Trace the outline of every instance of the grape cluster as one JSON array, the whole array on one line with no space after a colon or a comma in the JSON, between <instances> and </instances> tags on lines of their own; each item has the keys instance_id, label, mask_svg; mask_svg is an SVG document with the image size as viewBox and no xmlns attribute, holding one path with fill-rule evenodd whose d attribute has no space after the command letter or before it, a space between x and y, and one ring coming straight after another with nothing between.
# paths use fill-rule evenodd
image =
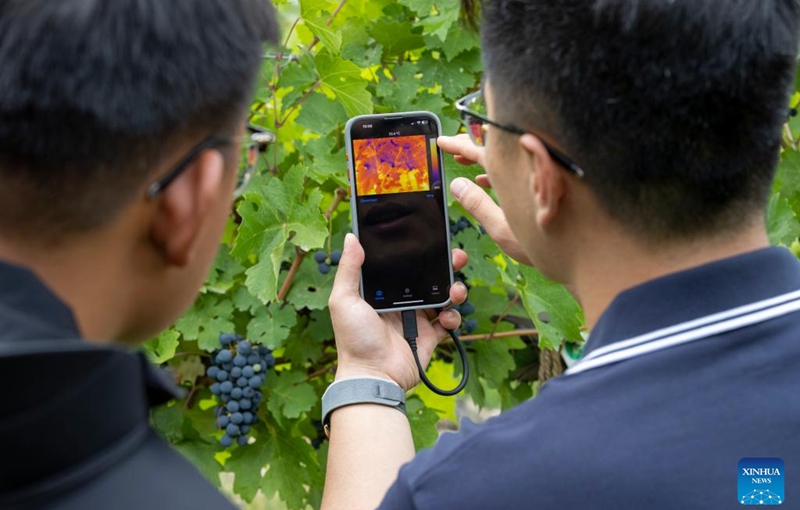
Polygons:
<instances>
[{"instance_id":1,"label":"grape cluster","mask_svg":"<svg viewBox=\"0 0 800 510\"><path fill-rule=\"evenodd\" d=\"M327 254L324 250L319 250L313 254L314 259L318 264L318 269L320 273L324 275L330 273L332 266L337 266L341 260L342 250L333 250L329 258Z\"/></svg>"},{"instance_id":2,"label":"grape cluster","mask_svg":"<svg viewBox=\"0 0 800 510\"><path fill-rule=\"evenodd\" d=\"M459 333L471 334L476 330L479 324L477 319L473 317L466 318L475 313L475 306L467 299L464 303L451 307L455 310L459 311L462 317L462 327ZM470 221L465 217L461 216L458 221L450 220L450 228L451 240L460 232L465 231L474 227ZM467 282L466 276L461 272L455 273L455 279L465 284L468 289L472 288ZM482 226L479 228L482 235L486 233ZM459 246L463 249L463 244L459 243Z\"/></svg>"},{"instance_id":3,"label":"grape cluster","mask_svg":"<svg viewBox=\"0 0 800 510\"><path fill-rule=\"evenodd\" d=\"M465 302L459 305L454 305L452 308L460 313L462 317L462 331L466 334L471 334L476 330L479 324L477 319L473 317L467 318L468 316L473 315L476 309L474 305L467 299ZM455 279L463 283L469 289L472 287L466 282L466 277L463 273L459 272L455 274Z\"/></svg>"},{"instance_id":4,"label":"grape cluster","mask_svg":"<svg viewBox=\"0 0 800 510\"><path fill-rule=\"evenodd\" d=\"M451 239L457 234L470 228L473 228L471 223L466 217L462 216L456 221L450 220L450 229Z\"/></svg>"},{"instance_id":5,"label":"grape cluster","mask_svg":"<svg viewBox=\"0 0 800 510\"><path fill-rule=\"evenodd\" d=\"M220 441L223 446L230 447L235 441L240 445L247 445L251 426L257 422L256 410L263 397L260 388L264 384L267 370L275 366L275 360L270 349L263 346L255 346L238 334L222 333L219 338L221 348L212 355L213 365L208 368L206 374L215 381L210 388L211 393L215 395L221 403L215 410L217 428L224 431Z\"/></svg>"}]
</instances>

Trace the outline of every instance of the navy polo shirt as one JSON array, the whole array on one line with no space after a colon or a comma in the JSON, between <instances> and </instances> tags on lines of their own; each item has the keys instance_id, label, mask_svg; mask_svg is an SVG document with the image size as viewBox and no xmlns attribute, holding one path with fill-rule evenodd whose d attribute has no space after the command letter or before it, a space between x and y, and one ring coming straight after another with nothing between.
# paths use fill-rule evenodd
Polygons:
<instances>
[{"instance_id":1,"label":"navy polo shirt","mask_svg":"<svg viewBox=\"0 0 800 510\"><path fill-rule=\"evenodd\" d=\"M92 510L96 509L147 510L184 508L217 510L235 507L185 459L154 433L149 424L149 409L179 395L168 374L153 366L141 355L111 346L92 345L82 340L71 310L27 269L0 262L0 384L3 403L0 407L0 509Z\"/></svg>"},{"instance_id":2,"label":"navy polo shirt","mask_svg":"<svg viewBox=\"0 0 800 510\"><path fill-rule=\"evenodd\" d=\"M422 452L402 468L380 509L494 509L498 508L698 510L736 508L741 504L737 490L741 458L782 458L785 508L800 508L800 312L800 262L784 248L768 248L652 280L618 295L597 323L586 345L584 358L564 374L546 383L536 398L478 426L465 422L460 433L444 434L433 448ZM776 492L748 497L750 505L760 498L770 505Z\"/></svg>"}]
</instances>

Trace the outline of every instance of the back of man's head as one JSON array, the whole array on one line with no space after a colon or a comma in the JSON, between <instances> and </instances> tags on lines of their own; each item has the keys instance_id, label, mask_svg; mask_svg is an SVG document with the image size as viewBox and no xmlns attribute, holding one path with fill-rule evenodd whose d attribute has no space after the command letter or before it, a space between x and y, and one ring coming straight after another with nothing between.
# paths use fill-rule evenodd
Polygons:
<instances>
[{"instance_id":1,"label":"back of man's head","mask_svg":"<svg viewBox=\"0 0 800 510\"><path fill-rule=\"evenodd\" d=\"M77 232L90 230L112 220L144 185L156 165L173 149L176 141L238 132L262 56L263 42L276 40L277 30L268 0L1 0L0 5L0 225L0 236L47 244Z\"/></svg>"},{"instance_id":2,"label":"back of man's head","mask_svg":"<svg viewBox=\"0 0 800 510\"><path fill-rule=\"evenodd\" d=\"M795 0L486 0L482 31L484 56L498 120L550 135L586 172L585 181L609 215L639 237L649 240L691 239L735 228L750 210L750 219L761 218L779 155L782 124L786 121L797 52L800 7Z\"/></svg>"}]
</instances>

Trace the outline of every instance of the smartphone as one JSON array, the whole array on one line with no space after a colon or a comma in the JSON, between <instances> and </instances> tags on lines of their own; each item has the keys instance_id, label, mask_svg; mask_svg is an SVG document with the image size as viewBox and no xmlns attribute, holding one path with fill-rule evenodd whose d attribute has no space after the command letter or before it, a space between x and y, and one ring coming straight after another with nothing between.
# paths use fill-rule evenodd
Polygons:
<instances>
[{"instance_id":1,"label":"smartphone","mask_svg":"<svg viewBox=\"0 0 800 510\"><path fill-rule=\"evenodd\" d=\"M436 143L442 126L436 115L426 111L360 116L350 119L345 127L345 135L351 193L352 228L364 248L366 257L362 269L361 296L379 312L442 307L450 303L449 292L454 280L451 257L449 223L444 185L445 181L442 152Z\"/></svg>"}]
</instances>

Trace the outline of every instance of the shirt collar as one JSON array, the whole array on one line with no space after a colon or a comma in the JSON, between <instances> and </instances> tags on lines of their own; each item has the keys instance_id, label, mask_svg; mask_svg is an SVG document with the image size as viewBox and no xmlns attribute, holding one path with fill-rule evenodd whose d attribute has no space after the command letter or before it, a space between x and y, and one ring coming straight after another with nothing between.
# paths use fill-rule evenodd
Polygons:
<instances>
[{"instance_id":1,"label":"shirt collar","mask_svg":"<svg viewBox=\"0 0 800 510\"><path fill-rule=\"evenodd\" d=\"M795 256L785 248L771 247L714 262L652 280L620 293L601 316L586 343L585 354L604 346L653 331L773 297L800 289L800 264Z\"/></svg>"}]
</instances>

